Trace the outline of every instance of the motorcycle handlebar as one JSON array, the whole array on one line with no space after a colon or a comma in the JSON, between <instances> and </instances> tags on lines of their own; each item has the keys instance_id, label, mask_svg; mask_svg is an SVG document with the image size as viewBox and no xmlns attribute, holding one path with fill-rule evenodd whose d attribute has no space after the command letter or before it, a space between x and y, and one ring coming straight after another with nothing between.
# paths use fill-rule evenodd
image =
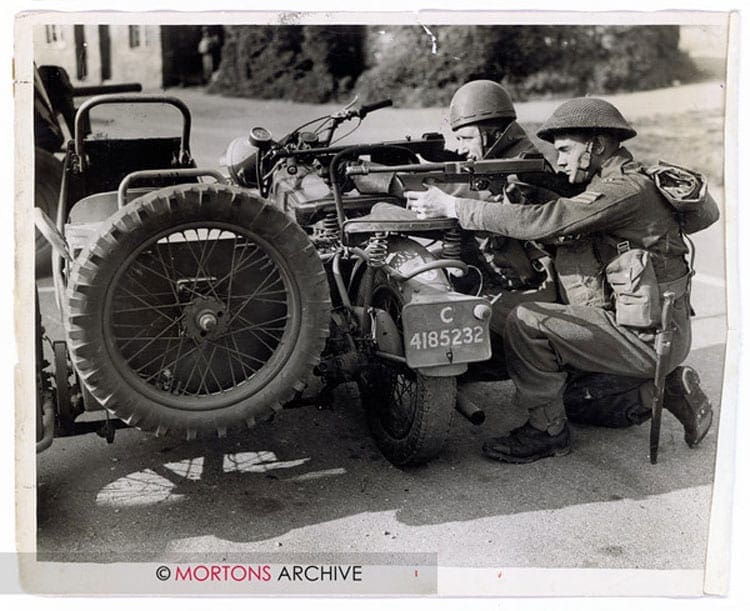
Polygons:
<instances>
[{"instance_id":1,"label":"motorcycle handlebar","mask_svg":"<svg viewBox=\"0 0 750 611\"><path fill-rule=\"evenodd\" d=\"M362 119L369 113L382 108L389 107L393 105L393 101L390 99L386 99L370 104L364 105L360 108L359 115Z\"/></svg>"}]
</instances>

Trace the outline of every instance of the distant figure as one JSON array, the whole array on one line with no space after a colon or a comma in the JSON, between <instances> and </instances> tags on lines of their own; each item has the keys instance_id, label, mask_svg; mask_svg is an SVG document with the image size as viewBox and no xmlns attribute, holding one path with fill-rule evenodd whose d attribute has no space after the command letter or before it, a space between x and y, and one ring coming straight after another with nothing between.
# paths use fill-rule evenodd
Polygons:
<instances>
[{"instance_id":1,"label":"distant figure","mask_svg":"<svg viewBox=\"0 0 750 611\"><path fill-rule=\"evenodd\" d=\"M217 34L211 34L208 27L204 26L202 29L202 37L198 45L198 51L202 58L202 81L204 85L210 83L214 70L214 51L219 42Z\"/></svg>"}]
</instances>

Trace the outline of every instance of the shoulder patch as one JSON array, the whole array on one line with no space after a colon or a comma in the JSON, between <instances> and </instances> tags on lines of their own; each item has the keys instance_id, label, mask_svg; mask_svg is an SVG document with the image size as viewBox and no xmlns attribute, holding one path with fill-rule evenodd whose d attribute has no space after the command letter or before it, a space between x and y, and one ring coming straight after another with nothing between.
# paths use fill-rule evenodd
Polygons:
<instances>
[{"instance_id":1,"label":"shoulder patch","mask_svg":"<svg viewBox=\"0 0 750 611\"><path fill-rule=\"evenodd\" d=\"M577 195L571 199L576 202L587 204L590 204L599 198L603 196L603 194L599 192L591 191L587 190Z\"/></svg>"}]
</instances>

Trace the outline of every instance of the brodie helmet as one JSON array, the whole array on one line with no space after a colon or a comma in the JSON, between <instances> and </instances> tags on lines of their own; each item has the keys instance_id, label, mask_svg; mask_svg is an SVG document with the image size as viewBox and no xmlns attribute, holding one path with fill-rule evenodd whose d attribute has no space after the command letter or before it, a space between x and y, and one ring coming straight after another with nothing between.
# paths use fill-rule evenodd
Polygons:
<instances>
[{"instance_id":1,"label":"brodie helmet","mask_svg":"<svg viewBox=\"0 0 750 611\"><path fill-rule=\"evenodd\" d=\"M580 97L571 99L558 106L537 132L539 138L548 142L553 142L556 134L564 132L576 131L599 132L609 132L615 135L622 141L634 137L637 133L625 119L617 108L605 100L587 97Z\"/></svg>"},{"instance_id":2,"label":"brodie helmet","mask_svg":"<svg viewBox=\"0 0 750 611\"><path fill-rule=\"evenodd\" d=\"M489 80L476 80L465 84L456 91L450 103L449 112L450 127L454 131L462 127L484 121L495 119L507 119L512 120L516 119L516 113L509 95L505 88L496 82Z\"/></svg>"}]
</instances>

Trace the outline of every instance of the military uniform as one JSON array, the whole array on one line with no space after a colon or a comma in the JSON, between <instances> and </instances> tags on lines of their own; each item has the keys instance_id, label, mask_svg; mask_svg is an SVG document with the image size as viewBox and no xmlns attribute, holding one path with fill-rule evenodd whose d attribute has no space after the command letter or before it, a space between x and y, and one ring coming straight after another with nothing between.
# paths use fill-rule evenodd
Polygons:
<instances>
[{"instance_id":1,"label":"military uniform","mask_svg":"<svg viewBox=\"0 0 750 611\"><path fill-rule=\"evenodd\" d=\"M656 360L653 330L630 328L616 324L610 288L605 279L604 268L624 248L642 248L649 251L660 289L671 288L677 295L674 317L675 330L670 369L684 360L690 349L690 311L688 291L689 270L685 258L687 252L673 210L625 148L621 148L605 161L584 192L572 198L561 198L543 205L534 205L458 200L455 211L463 228L494 232L522 240L535 240L552 245L555 251L554 260L564 304L530 303L518 305L509 316L504 333L504 341L508 370L516 386L516 403L529 410L529 424L556 436L564 427L565 413L562 398L570 370L617 374L639 378L653 378Z\"/></svg>"},{"instance_id":2,"label":"military uniform","mask_svg":"<svg viewBox=\"0 0 750 611\"><path fill-rule=\"evenodd\" d=\"M479 270L482 278L482 295L494 299L490 327L497 336L502 336L508 315L518 304L530 301L541 302L553 302L558 300L558 293L554 276L548 268L540 271L534 268L530 256L539 256L544 253L534 251L518 240L491 232L463 230L461 237L461 259ZM516 185L526 202L543 202L558 196L556 189L564 190L568 188L549 166L547 172L524 175ZM513 120L492 148L491 159L510 159L540 154L521 126ZM451 195L475 201L484 200L494 204L497 200L490 192L471 192L466 185L456 185L452 188L440 187ZM373 207L370 217L380 219L404 218L405 210L391 204L380 203ZM393 176L388 175L386 182L390 184ZM492 365L503 367L499 360Z\"/></svg>"},{"instance_id":3,"label":"military uniform","mask_svg":"<svg viewBox=\"0 0 750 611\"><path fill-rule=\"evenodd\" d=\"M490 298L500 295L493 303L491 326L493 332L502 336L507 316L516 305L529 301L557 301L558 295L553 275L536 269L532 266L532 259L541 255L511 237L484 231L462 231L462 259L480 270L483 282L482 294ZM524 130L514 121L509 125L493 148L491 159L509 159L540 154ZM525 201L539 203L558 196L549 187L555 185L554 175L550 169L546 186L535 185L538 176L531 177L519 187ZM490 193L470 193L465 187L461 186L449 193L456 196L495 202Z\"/></svg>"},{"instance_id":4,"label":"military uniform","mask_svg":"<svg viewBox=\"0 0 750 611\"><path fill-rule=\"evenodd\" d=\"M480 270L483 286L482 294L493 299L493 310L490 326L495 335L501 336L509 313L517 304L527 301L557 301L557 293L554 278L551 274L535 270L531 261L538 253L533 253L520 242L511 238L495 234L464 231L462 235L462 259ZM449 125L456 134L463 128L470 126L506 126L502 132L482 153L483 159L511 159L540 153L517 121L517 114L507 90L500 84L490 80L480 79L463 84L453 95L449 109ZM524 182L518 187L526 201L537 203L547 201L565 193L559 189L565 187L548 165L547 171L519 178ZM460 197L477 198L492 201L492 194L471 192L459 186L449 194Z\"/></svg>"}]
</instances>

